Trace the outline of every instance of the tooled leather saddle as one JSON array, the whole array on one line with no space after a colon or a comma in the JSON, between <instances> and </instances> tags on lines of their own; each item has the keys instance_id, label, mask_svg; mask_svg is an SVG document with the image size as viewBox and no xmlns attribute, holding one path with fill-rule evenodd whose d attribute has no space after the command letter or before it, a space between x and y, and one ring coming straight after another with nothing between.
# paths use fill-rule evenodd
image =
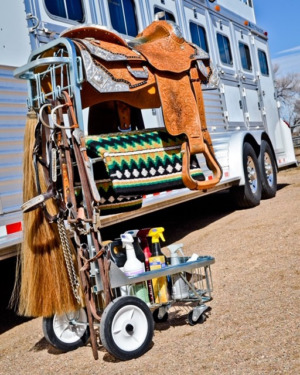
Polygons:
<instances>
[{"instance_id":1,"label":"tooled leather saddle","mask_svg":"<svg viewBox=\"0 0 300 375\"><path fill-rule=\"evenodd\" d=\"M98 26L80 26L66 31L61 35L72 39L80 51L84 65L86 78L82 98L83 107L88 107L101 101L118 100L141 109L162 107L163 115L166 129L172 135L185 134L187 139L182 145L182 176L183 182L188 188L202 190L215 186L220 180L222 176L222 170L215 157L210 135L207 129L201 83L209 81L210 70L208 54L196 46L185 41L177 25L169 21L155 21L134 39L127 42L115 33ZM195 154L203 154L206 160L207 165L213 173L213 179L204 181L197 181L192 178L190 172L190 157Z\"/></svg>"}]
</instances>

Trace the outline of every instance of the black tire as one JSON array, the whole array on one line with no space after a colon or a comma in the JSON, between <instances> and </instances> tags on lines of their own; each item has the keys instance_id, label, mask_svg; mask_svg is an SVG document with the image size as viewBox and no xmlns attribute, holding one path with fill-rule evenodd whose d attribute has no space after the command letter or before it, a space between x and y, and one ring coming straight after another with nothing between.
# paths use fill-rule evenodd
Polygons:
<instances>
[{"instance_id":1,"label":"black tire","mask_svg":"<svg viewBox=\"0 0 300 375\"><path fill-rule=\"evenodd\" d=\"M153 314L153 318L156 324L157 323L162 323L167 321L169 316L168 312L165 312L165 314L160 319L159 314L159 308L155 310L154 309L152 316Z\"/></svg>"},{"instance_id":2,"label":"black tire","mask_svg":"<svg viewBox=\"0 0 300 375\"><path fill-rule=\"evenodd\" d=\"M245 180L245 184L242 186L233 187L232 192L235 200L239 208L251 208L259 205L260 203L262 193L261 176L258 159L254 150L252 146L246 141L243 146L243 165Z\"/></svg>"},{"instance_id":3,"label":"black tire","mask_svg":"<svg viewBox=\"0 0 300 375\"><path fill-rule=\"evenodd\" d=\"M154 323L151 312L147 305L140 299L134 296L121 296L112 301L105 309L102 316L100 324L100 336L102 344L107 350L111 354L115 357L121 360L129 360L143 355L148 349L152 341L154 330Z\"/></svg>"},{"instance_id":4,"label":"black tire","mask_svg":"<svg viewBox=\"0 0 300 375\"><path fill-rule=\"evenodd\" d=\"M264 140L262 140L259 159L260 165L261 176L262 188L262 198L267 199L275 197L277 190L277 168L273 153L271 148L268 142Z\"/></svg>"},{"instance_id":5,"label":"black tire","mask_svg":"<svg viewBox=\"0 0 300 375\"><path fill-rule=\"evenodd\" d=\"M197 321L195 321L192 319L193 315L193 310L188 313L188 321L189 325L193 326L197 324L202 324L206 321L206 317L205 313L202 313L199 317Z\"/></svg>"},{"instance_id":6,"label":"black tire","mask_svg":"<svg viewBox=\"0 0 300 375\"><path fill-rule=\"evenodd\" d=\"M55 315L51 317L47 318L43 318L43 324L42 324L44 336L49 343L58 349L65 351L71 351L85 345L89 339L90 335L89 328L87 324L88 321L86 311L84 308L72 313L67 313L60 315ZM85 323L83 324L76 324L76 322Z\"/></svg>"}]
</instances>

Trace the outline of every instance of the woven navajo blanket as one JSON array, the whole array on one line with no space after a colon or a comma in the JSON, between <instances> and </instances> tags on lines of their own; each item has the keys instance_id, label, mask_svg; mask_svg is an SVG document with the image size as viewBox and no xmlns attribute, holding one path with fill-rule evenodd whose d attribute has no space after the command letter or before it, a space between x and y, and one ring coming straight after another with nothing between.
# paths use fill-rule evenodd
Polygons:
<instances>
[{"instance_id":1,"label":"woven navajo blanket","mask_svg":"<svg viewBox=\"0 0 300 375\"><path fill-rule=\"evenodd\" d=\"M101 215L104 216L119 213L132 211L138 209L142 207L142 196L138 195L130 196L126 196L117 194L114 188L111 180L107 172L103 161L99 161L93 164L94 178L101 199L100 200ZM81 185L79 182L75 188L75 191L77 203L79 206L83 204L82 199L83 201ZM79 181L79 178L76 180Z\"/></svg>"},{"instance_id":2,"label":"woven navajo blanket","mask_svg":"<svg viewBox=\"0 0 300 375\"><path fill-rule=\"evenodd\" d=\"M169 190L183 188L182 175L182 165L181 146L185 139L184 135L176 136L172 136L163 129L151 129L139 131L107 134L96 136L89 136L85 137L87 152L91 158L102 158L113 187L117 195L147 194ZM195 156L193 156L190 164L191 174L194 179L201 181L205 179Z\"/></svg>"}]
</instances>

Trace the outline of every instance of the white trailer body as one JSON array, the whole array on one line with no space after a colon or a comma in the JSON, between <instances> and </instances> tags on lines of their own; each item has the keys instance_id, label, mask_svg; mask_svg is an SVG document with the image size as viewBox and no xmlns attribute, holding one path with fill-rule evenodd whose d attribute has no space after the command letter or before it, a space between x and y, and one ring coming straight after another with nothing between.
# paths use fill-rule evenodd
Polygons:
<instances>
[{"instance_id":1,"label":"white trailer body","mask_svg":"<svg viewBox=\"0 0 300 375\"><path fill-rule=\"evenodd\" d=\"M13 78L13 72L18 66L25 65L32 50L58 37L61 31L76 24L91 23L99 24L118 31L126 39L134 36L152 22L156 13L164 10L166 19L175 21L181 28L186 39L195 43L208 52L213 63L219 82L217 86L203 85L207 123L212 139L217 158L223 169L223 178L216 187L207 191L191 191L184 189L145 197L143 207L139 210L102 218L102 226L125 220L237 185L243 186L246 182L243 161L243 150L245 142L251 143L258 156L262 140L268 142L274 153L278 169L296 163L290 130L279 116L279 107L274 86L267 34L256 25L254 9L252 0L75 0L69 3L61 0L11 0L1 4L0 21L0 170L0 259L15 255L22 240L22 215L20 208L22 201L22 168L23 134L27 109L27 90L26 81ZM143 111L145 127L163 126L163 119L160 109ZM210 170L204 169L205 176L210 179Z\"/></svg>"}]
</instances>

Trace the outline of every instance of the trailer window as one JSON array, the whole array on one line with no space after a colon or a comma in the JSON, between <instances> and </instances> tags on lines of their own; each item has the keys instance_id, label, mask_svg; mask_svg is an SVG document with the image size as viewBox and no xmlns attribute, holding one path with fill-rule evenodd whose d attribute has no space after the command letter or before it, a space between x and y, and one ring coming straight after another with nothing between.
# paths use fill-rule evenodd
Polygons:
<instances>
[{"instance_id":1,"label":"trailer window","mask_svg":"<svg viewBox=\"0 0 300 375\"><path fill-rule=\"evenodd\" d=\"M268 76L269 74L269 69L267 59L266 53L263 51L258 49L258 56L260 68L261 73L264 75Z\"/></svg>"},{"instance_id":2,"label":"trailer window","mask_svg":"<svg viewBox=\"0 0 300 375\"><path fill-rule=\"evenodd\" d=\"M252 6L252 0L242 0L243 4L244 2L245 4L250 6L251 8Z\"/></svg>"},{"instance_id":3,"label":"trailer window","mask_svg":"<svg viewBox=\"0 0 300 375\"><path fill-rule=\"evenodd\" d=\"M201 48L206 52L208 53L208 47L206 35L206 31L205 31L204 27L201 26L192 22L190 22L190 27L191 39L193 43L197 45Z\"/></svg>"},{"instance_id":4,"label":"trailer window","mask_svg":"<svg viewBox=\"0 0 300 375\"><path fill-rule=\"evenodd\" d=\"M176 23L176 22L175 18L173 14L163 9L156 6L155 8L154 6L154 15L160 12L164 12L164 16L159 18L162 20L172 21Z\"/></svg>"},{"instance_id":5,"label":"trailer window","mask_svg":"<svg viewBox=\"0 0 300 375\"><path fill-rule=\"evenodd\" d=\"M241 61L242 67L245 70L252 71L252 64L251 60L250 51L248 45L245 44L241 42L239 42L239 48Z\"/></svg>"},{"instance_id":6,"label":"trailer window","mask_svg":"<svg viewBox=\"0 0 300 375\"><path fill-rule=\"evenodd\" d=\"M70 20L76 21L81 23L84 22L84 15L83 8L81 0L45 0L45 4L46 8L51 15L59 17Z\"/></svg>"},{"instance_id":7,"label":"trailer window","mask_svg":"<svg viewBox=\"0 0 300 375\"><path fill-rule=\"evenodd\" d=\"M134 1L132 0L108 0L109 9L111 21L113 28L122 34L129 35L135 37L138 33L138 29Z\"/></svg>"},{"instance_id":8,"label":"trailer window","mask_svg":"<svg viewBox=\"0 0 300 375\"><path fill-rule=\"evenodd\" d=\"M230 42L228 38L224 35L217 33L217 40L220 58L222 63L229 65L233 65L232 55L230 46Z\"/></svg>"}]
</instances>

